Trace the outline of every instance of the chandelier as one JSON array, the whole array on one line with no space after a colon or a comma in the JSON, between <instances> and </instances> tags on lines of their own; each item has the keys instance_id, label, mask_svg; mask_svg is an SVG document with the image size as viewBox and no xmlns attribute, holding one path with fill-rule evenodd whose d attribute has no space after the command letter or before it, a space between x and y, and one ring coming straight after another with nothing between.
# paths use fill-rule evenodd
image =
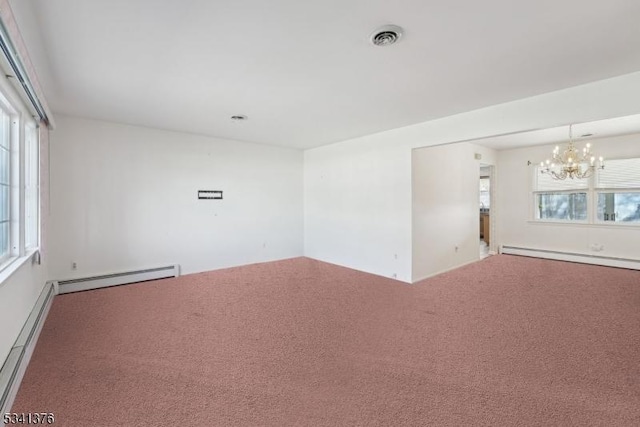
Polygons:
<instances>
[{"instance_id":1,"label":"chandelier","mask_svg":"<svg viewBox=\"0 0 640 427\"><path fill-rule=\"evenodd\" d=\"M551 175L553 179L560 180L564 180L568 178L575 179L581 179L588 178L593 175L596 169L604 169L604 160L601 155L598 159L598 164L596 167L596 158L591 152L591 146L588 142L581 152L574 146L572 135L572 124L569 127L569 140L567 148L561 154L559 146L556 146L552 154L552 160L548 159L540 163L541 173L545 173Z\"/></svg>"}]
</instances>

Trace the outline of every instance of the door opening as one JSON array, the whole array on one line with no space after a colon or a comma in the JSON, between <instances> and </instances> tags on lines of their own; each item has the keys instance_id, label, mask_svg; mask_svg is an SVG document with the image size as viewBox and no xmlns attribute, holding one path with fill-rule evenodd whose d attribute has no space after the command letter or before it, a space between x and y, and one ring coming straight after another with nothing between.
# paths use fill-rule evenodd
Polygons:
<instances>
[{"instance_id":1,"label":"door opening","mask_svg":"<svg viewBox=\"0 0 640 427\"><path fill-rule=\"evenodd\" d=\"M488 165L480 165L479 182L479 253L480 259L486 258L490 255L491 235L491 171L492 167Z\"/></svg>"}]
</instances>

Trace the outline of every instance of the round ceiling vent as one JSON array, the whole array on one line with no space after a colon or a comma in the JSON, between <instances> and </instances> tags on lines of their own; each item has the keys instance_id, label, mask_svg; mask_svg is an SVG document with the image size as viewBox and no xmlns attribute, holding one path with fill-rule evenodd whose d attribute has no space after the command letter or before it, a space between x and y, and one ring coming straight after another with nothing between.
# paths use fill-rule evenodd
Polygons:
<instances>
[{"instance_id":1,"label":"round ceiling vent","mask_svg":"<svg viewBox=\"0 0 640 427\"><path fill-rule=\"evenodd\" d=\"M403 34L403 31L401 27L394 25L387 25L378 29L372 33L371 38L371 42L376 46L388 46L393 44L400 40Z\"/></svg>"}]
</instances>

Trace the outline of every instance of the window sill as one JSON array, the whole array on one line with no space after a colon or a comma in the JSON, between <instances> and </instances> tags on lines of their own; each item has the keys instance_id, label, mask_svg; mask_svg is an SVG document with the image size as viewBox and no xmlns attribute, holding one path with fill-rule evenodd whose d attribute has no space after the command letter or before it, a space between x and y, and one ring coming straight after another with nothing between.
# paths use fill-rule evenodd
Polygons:
<instances>
[{"instance_id":1,"label":"window sill","mask_svg":"<svg viewBox=\"0 0 640 427\"><path fill-rule=\"evenodd\" d=\"M34 260L34 257L39 251L38 247L34 249L29 249L24 256L14 257L6 261L2 267L0 267L0 286L2 286L6 280L10 277L27 262Z\"/></svg>"},{"instance_id":2,"label":"window sill","mask_svg":"<svg viewBox=\"0 0 640 427\"><path fill-rule=\"evenodd\" d=\"M597 222L591 223L584 221L566 221L528 220L527 223L533 225L567 226L572 227L593 227L600 228L623 229L631 228L632 229L640 229L640 223L613 223Z\"/></svg>"}]
</instances>

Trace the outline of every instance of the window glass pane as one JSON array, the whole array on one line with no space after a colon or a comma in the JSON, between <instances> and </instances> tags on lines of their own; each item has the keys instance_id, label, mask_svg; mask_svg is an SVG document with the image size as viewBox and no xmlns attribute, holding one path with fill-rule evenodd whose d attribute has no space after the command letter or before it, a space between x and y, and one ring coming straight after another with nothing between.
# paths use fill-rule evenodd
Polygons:
<instances>
[{"instance_id":1,"label":"window glass pane","mask_svg":"<svg viewBox=\"0 0 640 427\"><path fill-rule=\"evenodd\" d=\"M9 225L8 221L0 224L0 257L6 256L9 252L9 233L8 229Z\"/></svg>"},{"instance_id":2,"label":"window glass pane","mask_svg":"<svg viewBox=\"0 0 640 427\"><path fill-rule=\"evenodd\" d=\"M486 209L490 208L490 178L480 178L480 207Z\"/></svg>"},{"instance_id":3,"label":"window glass pane","mask_svg":"<svg viewBox=\"0 0 640 427\"><path fill-rule=\"evenodd\" d=\"M9 116L2 110L0 110L0 146L10 150L9 127Z\"/></svg>"},{"instance_id":4,"label":"window glass pane","mask_svg":"<svg viewBox=\"0 0 640 427\"><path fill-rule=\"evenodd\" d=\"M0 221L8 221L10 216L9 196L10 188L5 185L0 185Z\"/></svg>"},{"instance_id":5,"label":"window glass pane","mask_svg":"<svg viewBox=\"0 0 640 427\"><path fill-rule=\"evenodd\" d=\"M598 182L597 186L600 188L640 188L640 158L633 158L631 159L623 159L606 161L604 169L599 171L598 176Z\"/></svg>"},{"instance_id":6,"label":"window glass pane","mask_svg":"<svg viewBox=\"0 0 640 427\"><path fill-rule=\"evenodd\" d=\"M0 183L5 184L9 184L9 169L10 156L8 151L2 147L0 147Z\"/></svg>"},{"instance_id":7,"label":"window glass pane","mask_svg":"<svg viewBox=\"0 0 640 427\"><path fill-rule=\"evenodd\" d=\"M536 194L536 206L537 204L536 214L538 219L576 220L587 220L587 193L582 193L542 193Z\"/></svg>"},{"instance_id":8,"label":"window glass pane","mask_svg":"<svg viewBox=\"0 0 640 427\"><path fill-rule=\"evenodd\" d=\"M623 222L640 222L640 193L636 192L618 193L598 193L597 217L600 221Z\"/></svg>"},{"instance_id":9,"label":"window glass pane","mask_svg":"<svg viewBox=\"0 0 640 427\"><path fill-rule=\"evenodd\" d=\"M11 160L9 130L10 130L9 121L9 117L4 110L0 110L0 257L7 257L10 253L10 234L9 230L10 226L10 211L10 164Z\"/></svg>"}]
</instances>

